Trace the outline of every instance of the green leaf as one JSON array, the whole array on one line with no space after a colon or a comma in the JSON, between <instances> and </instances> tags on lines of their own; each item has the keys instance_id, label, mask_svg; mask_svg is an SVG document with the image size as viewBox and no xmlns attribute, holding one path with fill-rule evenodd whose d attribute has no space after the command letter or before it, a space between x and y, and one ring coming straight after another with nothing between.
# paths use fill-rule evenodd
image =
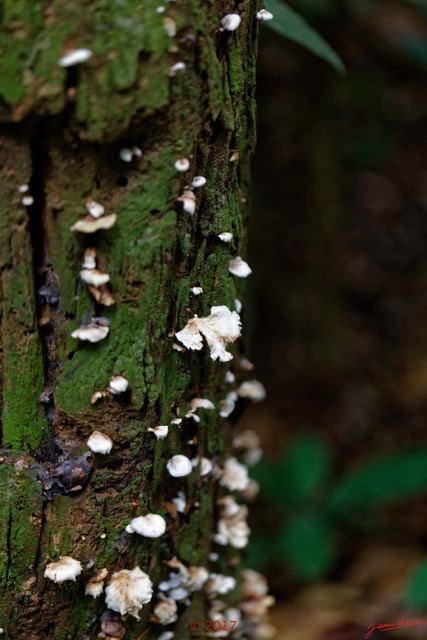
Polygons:
<instances>
[{"instance_id":1,"label":"green leaf","mask_svg":"<svg viewBox=\"0 0 427 640\"><path fill-rule=\"evenodd\" d=\"M427 558L420 563L420 564L413 574L410 577L404 591L403 598L405 605L413 607L422 607L427 608Z\"/></svg>"},{"instance_id":2,"label":"green leaf","mask_svg":"<svg viewBox=\"0 0 427 640\"><path fill-rule=\"evenodd\" d=\"M350 513L377 508L392 502L408 499L423 493L427 490L427 449L399 452L361 466L360 468L350 473L338 484L329 501L329 506L336 515L346 515Z\"/></svg>"},{"instance_id":3,"label":"green leaf","mask_svg":"<svg viewBox=\"0 0 427 640\"><path fill-rule=\"evenodd\" d=\"M306 501L323 490L330 473L332 460L332 453L327 443L315 434L306 434L300 436L292 441L289 447L277 461L267 464L262 462L251 472L254 478L260 482L262 493L268 499L272 499L290 506L294 506Z\"/></svg>"},{"instance_id":4,"label":"green leaf","mask_svg":"<svg viewBox=\"0 0 427 640\"><path fill-rule=\"evenodd\" d=\"M303 18L289 6L280 0L266 0L265 4L266 8L273 14L274 18L266 24L281 35L296 42L323 59L334 67L338 73L345 74L345 68L341 59L333 49L328 44L318 32L311 28Z\"/></svg>"},{"instance_id":5,"label":"green leaf","mask_svg":"<svg viewBox=\"0 0 427 640\"><path fill-rule=\"evenodd\" d=\"M279 551L297 578L307 580L314 580L323 576L332 568L335 558L335 543L331 529L321 517L315 514L301 514L288 523L281 534L278 544Z\"/></svg>"}]
</instances>

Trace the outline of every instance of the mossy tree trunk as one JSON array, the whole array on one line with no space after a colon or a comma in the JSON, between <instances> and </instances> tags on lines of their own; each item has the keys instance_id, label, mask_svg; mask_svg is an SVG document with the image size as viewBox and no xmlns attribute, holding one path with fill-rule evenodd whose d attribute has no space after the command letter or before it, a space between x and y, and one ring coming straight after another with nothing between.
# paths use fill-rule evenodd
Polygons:
<instances>
[{"instance_id":1,"label":"mossy tree trunk","mask_svg":"<svg viewBox=\"0 0 427 640\"><path fill-rule=\"evenodd\" d=\"M1 145L0 199L2 446L0 462L1 491L0 548L0 624L7 639L86 639L98 637L105 601L84 596L84 586L97 568L107 567L110 572L139 565L155 583L167 575L164 562L176 554L184 563L209 566L218 482L195 473L180 480L169 477L164 464L172 454L203 455L220 462L230 443L230 425L215 412L204 412L200 426L190 419L170 429L167 439L158 440L146 429L183 415L192 397L199 396L218 402L226 394L224 375L230 365L211 361L208 351L180 353L172 348L174 334L193 314L208 315L212 304L233 307L237 283L228 272L228 260L243 250L249 157L254 145L254 83L256 48L256 0L245 0L235 7L227 0L183 0L165 3L165 12L157 12L160 0L52 0L4 0L2 18L0 91ZM116 305L105 308L96 303L78 276L86 247L97 247L98 268L109 273ZM117 214L116 226L89 236L69 231L84 211L89 196ZM153 541L123 533L131 518L149 511L166 515L167 534ZM47 563L67 554L80 560L85 570L75 583L56 584L42 577ZM100 314L110 320L110 335L95 345L69 337L74 329ZM175 638L198 637L188 629L191 618L205 618L205 597L198 592L175 624ZM125 620L126 638L157 637L163 628L151 622L149 605L142 610L141 621ZM193 174L207 177L207 186L196 191L197 210L191 218L176 200ZM91 404L92 392L105 390L113 373L128 378L130 392ZM95 428L111 437L115 444L110 456L88 455L86 441ZM87 47L94 53L86 63L64 69L56 63L66 48ZM243 16L240 28L232 33L219 31L221 17L232 10ZM170 501L181 489L187 494L188 510L184 516L173 511ZM137 145L143 156L125 164L119 157L120 149ZM215 569L227 573L237 554L226 551ZM174 169L175 159L185 156L191 159L191 169L182 175ZM24 207L18 187L28 182L34 203ZM232 244L221 243L216 236L224 230L235 234ZM187 67L171 78L169 68L179 60ZM176 21L176 37L166 34L171 20ZM202 296L191 296L190 286L202 286Z\"/></svg>"}]
</instances>

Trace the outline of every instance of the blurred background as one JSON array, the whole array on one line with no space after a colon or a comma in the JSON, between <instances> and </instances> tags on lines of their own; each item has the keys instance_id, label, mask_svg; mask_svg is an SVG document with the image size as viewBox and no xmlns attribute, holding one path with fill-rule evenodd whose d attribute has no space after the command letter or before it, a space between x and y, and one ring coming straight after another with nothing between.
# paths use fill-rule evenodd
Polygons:
<instances>
[{"instance_id":1,"label":"blurred background","mask_svg":"<svg viewBox=\"0 0 427 640\"><path fill-rule=\"evenodd\" d=\"M350 640L364 638L369 623L381 624L416 618L427 621L427 0L289 0L286 6L296 11L333 49L314 56L310 31L291 40L276 32L290 27L279 10L279 24L272 29L281 0L266 1L266 8L276 15L272 23L262 23L258 72L258 144L253 166L253 208L248 260L254 272L249 285L251 336L250 354L256 376L267 387L267 399L254 405L243 415L238 429L257 432L265 455L250 473L261 485L261 494L251 509L252 538L248 553L248 565L266 574L277 603L273 616L281 640ZM387 638L427 638L427 624L387 632ZM384 632L375 631L370 637L384 639ZM347 72L339 73L338 54Z\"/></svg>"}]
</instances>

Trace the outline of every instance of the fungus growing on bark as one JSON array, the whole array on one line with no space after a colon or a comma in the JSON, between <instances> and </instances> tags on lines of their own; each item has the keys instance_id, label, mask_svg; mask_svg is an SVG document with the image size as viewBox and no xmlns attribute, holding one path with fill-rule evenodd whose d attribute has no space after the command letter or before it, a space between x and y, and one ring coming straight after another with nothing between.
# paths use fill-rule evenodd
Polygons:
<instances>
[{"instance_id":1,"label":"fungus growing on bark","mask_svg":"<svg viewBox=\"0 0 427 640\"><path fill-rule=\"evenodd\" d=\"M231 491L243 491L248 485L250 480L248 475L248 471L246 467L240 463L239 463L237 459L233 457L228 457L225 462L221 476L220 483Z\"/></svg>"},{"instance_id":2,"label":"fungus growing on bark","mask_svg":"<svg viewBox=\"0 0 427 640\"><path fill-rule=\"evenodd\" d=\"M160 602L155 606L154 611L154 615L156 620L159 624L166 625L174 623L178 619L177 610L177 606L176 601L160 593L159 596Z\"/></svg>"},{"instance_id":3,"label":"fungus growing on bark","mask_svg":"<svg viewBox=\"0 0 427 640\"><path fill-rule=\"evenodd\" d=\"M124 162L130 163L131 162L133 158L133 154L130 148L122 148L119 153L119 155L120 159Z\"/></svg>"},{"instance_id":4,"label":"fungus growing on bark","mask_svg":"<svg viewBox=\"0 0 427 640\"><path fill-rule=\"evenodd\" d=\"M115 223L118 216L114 213L107 216L101 216L100 218L96 219L89 215L82 219L77 221L69 230L79 232L86 233L93 233L99 230L104 229L110 229Z\"/></svg>"},{"instance_id":5,"label":"fungus growing on bark","mask_svg":"<svg viewBox=\"0 0 427 640\"><path fill-rule=\"evenodd\" d=\"M28 192L30 188L28 184L26 183L22 183L18 188L18 192L22 194Z\"/></svg>"},{"instance_id":6,"label":"fungus growing on bark","mask_svg":"<svg viewBox=\"0 0 427 640\"><path fill-rule=\"evenodd\" d=\"M190 190L184 190L182 194L178 199L178 201L183 203L183 210L191 215L195 214L196 206L196 199L194 193Z\"/></svg>"},{"instance_id":7,"label":"fungus growing on bark","mask_svg":"<svg viewBox=\"0 0 427 640\"><path fill-rule=\"evenodd\" d=\"M190 320L182 330L175 334L177 339L187 348L193 350L201 350L203 346L203 342L202 335L206 338L210 351L211 358L214 360L218 359L223 362L229 361L233 358L232 354L226 351L227 344L233 343L241 334L241 324L239 315L235 312L231 312L226 306L213 306L209 316L200 318L196 315Z\"/></svg>"},{"instance_id":8,"label":"fungus growing on bark","mask_svg":"<svg viewBox=\"0 0 427 640\"><path fill-rule=\"evenodd\" d=\"M192 464L190 459L184 455L178 454L171 458L168 462L166 466L168 471L171 476L176 477L183 477L189 475L193 469Z\"/></svg>"},{"instance_id":9,"label":"fungus growing on bark","mask_svg":"<svg viewBox=\"0 0 427 640\"><path fill-rule=\"evenodd\" d=\"M95 598L99 597L102 594L104 585L104 580L108 574L108 568L103 568L96 572L96 574L87 584L85 590L85 595L89 595Z\"/></svg>"},{"instance_id":10,"label":"fungus growing on bark","mask_svg":"<svg viewBox=\"0 0 427 640\"><path fill-rule=\"evenodd\" d=\"M256 380L244 381L238 388L236 393L243 398L247 398L251 399L255 401L262 401L266 396L266 392L265 388L262 383Z\"/></svg>"},{"instance_id":11,"label":"fungus growing on bark","mask_svg":"<svg viewBox=\"0 0 427 640\"><path fill-rule=\"evenodd\" d=\"M168 16L163 19L163 24L164 30L169 37L175 37L177 32L177 29L175 20Z\"/></svg>"},{"instance_id":12,"label":"fungus growing on bark","mask_svg":"<svg viewBox=\"0 0 427 640\"><path fill-rule=\"evenodd\" d=\"M221 574L212 573L209 575L209 579L206 585L206 589L207 593L215 595L219 594L224 595L228 593L233 590L236 586L236 581L234 577L230 576L226 576Z\"/></svg>"},{"instance_id":13,"label":"fungus growing on bark","mask_svg":"<svg viewBox=\"0 0 427 640\"><path fill-rule=\"evenodd\" d=\"M81 280L87 284L97 288L106 283L110 281L110 277L108 273L103 273L97 269L93 268L94 269L82 269L79 274Z\"/></svg>"},{"instance_id":14,"label":"fungus growing on bark","mask_svg":"<svg viewBox=\"0 0 427 640\"><path fill-rule=\"evenodd\" d=\"M92 452L97 453L102 455L109 454L111 451L113 446L113 442L111 438L105 434L97 430L95 430L91 435L87 441L87 445Z\"/></svg>"},{"instance_id":15,"label":"fungus growing on bark","mask_svg":"<svg viewBox=\"0 0 427 640\"><path fill-rule=\"evenodd\" d=\"M239 314L241 313L242 309L242 304L240 300L236 298L235 300L234 298L234 305L235 311Z\"/></svg>"},{"instance_id":16,"label":"fungus growing on bark","mask_svg":"<svg viewBox=\"0 0 427 640\"><path fill-rule=\"evenodd\" d=\"M241 21L241 19L240 15L236 14L232 13L234 14L228 14L223 17L221 21L221 24L223 28L227 31L233 31L237 29L240 25Z\"/></svg>"},{"instance_id":17,"label":"fungus growing on bark","mask_svg":"<svg viewBox=\"0 0 427 640\"><path fill-rule=\"evenodd\" d=\"M167 425L160 425L152 428L148 428L148 431L154 433L157 439L163 439L167 437L169 428Z\"/></svg>"},{"instance_id":18,"label":"fungus growing on bark","mask_svg":"<svg viewBox=\"0 0 427 640\"><path fill-rule=\"evenodd\" d=\"M221 409L219 415L224 418L228 418L234 410L236 402L238 397L235 391L230 391L227 395L225 399L220 401Z\"/></svg>"},{"instance_id":19,"label":"fungus growing on bark","mask_svg":"<svg viewBox=\"0 0 427 640\"><path fill-rule=\"evenodd\" d=\"M258 11L256 15L257 20L264 21L269 21L273 19L273 14L270 12L264 9Z\"/></svg>"},{"instance_id":20,"label":"fungus growing on bark","mask_svg":"<svg viewBox=\"0 0 427 640\"><path fill-rule=\"evenodd\" d=\"M186 65L184 62L180 61L172 65L169 69L169 74L170 78L175 76L177 72L186 70Z\"/></svg>"},{"instance_id":21,"label":"fungus growing on bark","mask_svg":"<svg viewBox=\"0 0 427 640\"><path fill-rule=\"evenodd\" d=\"M222 516L218 522L217 532L214 537L214 541L218 544L223 545L230 545L238 549L246 547L248 543L250 534L250 529L247 523L248 509L246 505L238 505L232 496L225 497L217 502L223 505L223 509Z\"/></svg>"},{"instance_id":22,"label":"fungus growing on bark","mask_svg":"<svg viewBox=\"0 0 427 640\"><path fill-rule=\"evenodd\" d=\"M151 601L152 597L152 583L148 575L142 571L138 566L131 570L122 570L113 574L109 584L105 590L105 601L108 608L118 612L122 615L129 614L139 620L139 612L143 605Z\"/></svg>"},{"instance_id":23,"label":"fungus growing on bark","mask_svg":"<svg viewBox=\"0 0 427 640\"><path fill-rule=\"evenodd\" d=\"M96 219L102 216L105 212L105 208L100 204L95 201L91 198L86 199L86 207L88 214L92 217Z\"/></svg>"},{"instance_id":24,"label":"fungus growing on bark","mask_svg":"<svg viewBox=\"0 0 427 640\"><path fill-rule=\"evenodd\" d=\"M61 583L65 581L75 581L77 576L82 572L82 566L80 561L76 560L69 556L62 556L59 561L48 564L43 575L56 583Z\"/></svg>"},{"instance_id":25,"label":"fungus growing on bark","mask_svg":"<svg viewBox=\"0 0 427 640\"><path fill-rule=\"evenodd\" d=\"M237 277L245 278L250 275L252 271L248 264L239 256L229 261L229 272Z\"/></svg>"},{"instance_id":26,"label":"fungus growing on bark","mask_svg":"<svg viewBox=\"0 0 427 640\"><path fill-rule=\"evenodd\" d=\"M126 392L129 384L127 379L120 375L116 375L111 377L108 387L108 391L113 395L117 395Z\"/></svg>"},{"instance_id":27,"label":"fungus growing on bark","mask_svg":"<svg viewBox=\"0 0 427 640\"><path fill-rule=\"evenodd\" d=\"M190 165L190 161L186 158L179 158L174 164L175 169L179 172L185 172L189 169Z\"/></svg>"},{"instance_id":28,"label":"fungus growing on bark","mask_svg":"<svg viewBox=\"0 0 427 640\"><path fill-rule=\"evenodd\" d=\"M85 250L82 266L83 269L88 269L88 270L97 268L96 267L96 258L97 254L95 248L89 248Z\"/></svg>"},{"instance_id":29,"label":"fungus growing on bark","mask_svg":"<svg viewBox=\"0 0 427 640\"><path fill-rule=\"evenodd\" d=\"M30 195L26 196L24 196L21 201L22 204L27 207L32 205L34 202L34 198Z\"/></svg>"},{"instance_id":30,"label":"fungus growing on bark","mask_svg":"<svg viewBox=\"0 0 427 640\"><path fill-rule=\"evenodd\" d=\"M92 285L88 285L88 289L91 294L95 300L104 306L110 306L116 303L114 298L109 288L102 284L99 288Z\"/></svg>"},{"instance_id":31,"label":"fungus growing on bark","mask_svg":"<svg viewBox=\"0 0 427 640\"><path fill-rule=\"evenodd\" d=\"M194 188L199 188L205 185L206 183L207 182L205 177L201 176L195 176L192 181L190 185Z\"/></svg>"},{"instance_id":32,"label":"fungus growing on bark","mask_svg":"<svg viewBox=\"0 0 427 640\"><path fill-rule=\"evenodd\" d=\"M219 239L224 242L227 243L231 242L231 241L233 238L233 234L229 232L223 232L218 235L218 237Z\"/></svg>"},{"instance_id":33,"label":"fungus growing on bark","mask_svg":"<svg viewBox=\"0 0 427 640\"><path fill-rule=\"evenodd\" d=\"M106 338L109 332L109 327L107 326L98 324L92 320L90 324L81 326L77 329L71 333L71 337L84 341L88 341L92 343L96 343Z\"/></svg>"},{"instance_id":34,"label":"fungus growing on bark","mask_svg":"<svg viewBox=\"0 0 427 640\"><path fill-rule=\"evenodd\" d=\"M66 50L62 57L58 61L58 65L64 68L72 66L83 63L90 59L93 53L90 49L86 48L77 48L75 49L70 49Z\"/></svg>"},{"instance_id":35,"label":"fungus growing on bark","mask_svg":"<svg viewBox=\"0 0 427 640\"><path fill-rule=\"evenodd\" d=\"M162 516L150 513L146 516L140 516L132 520L131 523L126 526L126 532L130 534L135 533L148 538L157 538L164 534L166 530L166 521Z\"/></svg>"},{"instance_id":36,"label":"fungus growing on bark","mask_svg":"<svg viewBox=\"0 0 427 640\"><path fill-rule=\"evenodd\" d=\"M235 382L235 374L231 371L227 371L225 375L225 380L226 382L231 384Z\"/></svg>"},{"instance_id":37,"label":"fungus growing on bark","mask_svg":"<svg viewBox=\"0 0 427 640\"><path fill-rule=\"evenodd\" d=\"M197 296L202 294L203 292L203 291L202 287L196 286L194 287L192 287L191 290L192 294Z\"/></svg>"},{"instance_id":38,"label":"fungus growing on bark","mask_svg":"<svg viewBox=\"0 0 427 640\"><path fill-rule=\"evenodd\" d=\"M195 469L200 466L200 476L205 476L212 472L213 468L213 463L209 459L205 457L201 457L197 456L198 457L193 458L191 462L194 469Z\"/></svg>"}]
</instances>

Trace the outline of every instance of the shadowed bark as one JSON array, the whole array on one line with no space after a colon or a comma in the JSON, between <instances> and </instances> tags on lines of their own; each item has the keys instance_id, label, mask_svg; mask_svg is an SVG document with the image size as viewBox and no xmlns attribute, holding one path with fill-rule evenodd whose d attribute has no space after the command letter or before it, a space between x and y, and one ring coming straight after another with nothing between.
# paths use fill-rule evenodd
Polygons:
<instances>
[{"instance_id":1,"label":"shadowed bark","mask_svg":"<svg viewBox=\"0 0 427 640\"><path fill-rule=\"evenodd\" d=\"M176 554L183 562L230 574L240 554L225 547L214 567L208 561L215 524L215 501L222 492L213 476L202 478L197 470L182 480L171 478L164 467L171 454L205 455L219 465L230 446L229 424L218 416L219 401L227 392L224 376L230 365L210 360L209 350L182 353L173 349L174 335L194 313L205 317L214 304L232 308L240 286L228 272L228 260L243 251L249 156L254 146L254 84L256 45L256 0L242 1L237 9L227 1L188 0L166 4L164 13L156 12L159 2L58 0L48 2L5 0L2 17L0 92L1 141L0 152L1 379L2 417L0 552L0 623L6 639L95 639L100 632L100 617L106 609L103 596L96 600L84 595L84 585L103 566L111 572L141 566L155 584L168 575L164 562ZM115 304L107 308L96 302L79 276L84 250L95 246L100 270L110 274ZM89 196L105 206L106 214L118 214L113 228L86 235L69 230L84 213ZM125 534L125 527L133 517L152 511L167 517L167 533L155 541ZM181 427L171 425L167 439L158 440L146 429L184 415L195 395L213 400L218 410L201 412L201 424L185 419ZM42 577L47 564L66 554L82 561L83 572L76 582L54 583ZM198 637L188 628L191 618L205 619L206 595L197 591L173 628L176 638ZM72 331L99 315L109 318L110 336L95 345L70 338ZM127 638L156 638L164 628L151 622L148 604L138 620L123 620ZM208 184L195 192L198 207L192 218L177 200L193 175L205 175ZM95 429L111 437L115 445L110 455L88 455L86 440ZM94 53L86 63L64 69L56 63L66 48L89 47ZM112 375L121 374L129 381L129 391L91 403L92 393L105 390ZM221 16L233 10L243 16L240 28L232 33L219 31ZM183 490L189 500L185 515L179 515L170 500ZM121 148L137 146L143 153L127 164L118 157ZM190 158L190 171L178 174L173 165L178 157ZM235 234L230 245L217 240L223 230ZM181 60L187 68L171 76L168 69ZM202 296L191 296L190 287L202 286ZM176 25L176 37L166 34L172 19ZM28 194L35 199L30 207L21 203ZM27 194L18 190L28 183Z\"/></svg>"}]
</instances>

